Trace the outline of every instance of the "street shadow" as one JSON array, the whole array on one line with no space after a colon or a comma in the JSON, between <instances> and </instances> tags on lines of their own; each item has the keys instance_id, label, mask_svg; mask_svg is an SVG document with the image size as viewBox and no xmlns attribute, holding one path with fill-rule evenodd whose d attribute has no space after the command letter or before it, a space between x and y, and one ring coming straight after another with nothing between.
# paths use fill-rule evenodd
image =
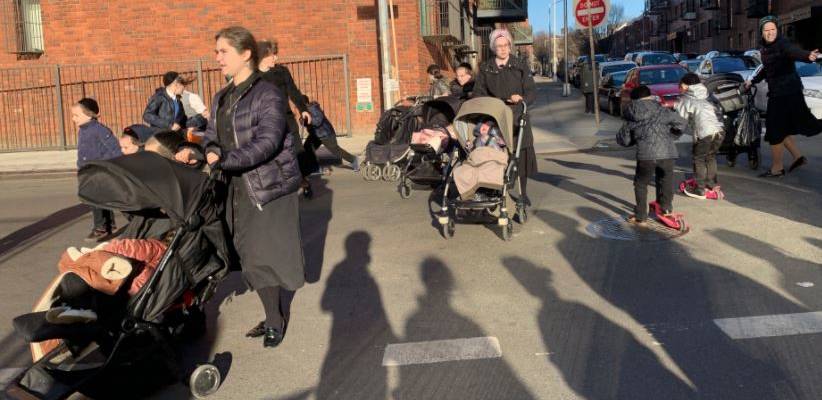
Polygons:
<instances>
[{"instance_id":1,"label":"street shadow","mask_svg":"<svg viewBox=\"0 0 822 400\"><path fill-rule=\"evenodd\" d=\"M91 210L87 206L82 204L78 204L55 212L36 222L19 229L11 233L0 239L0 261L8 254L27 248L32 245L51 236L51 234L58 232L60 228L82 217Z\"/></svg>"},{"instance_id":2,"label":"street shadow","mask_svg":"<svg viewBox=\"0 0 822 400\"><path fill-rule=\"evenodd\" d=\"M327 354L320 371L319 383L316 389L316 399L388 399L387 371L381 366L384 346L397 340L387 318L379 288L369 270L371 261L370 250L372 239L368 233L356 230L345 239L346 258L335 266L326 282L326 288L321 299L321 308L332 316L332 325Z\"/></svg>"},{"instance_id":3,"label":"street shadow","mask_svg":"<svg viewBox=\"0 0 822 400\"><path fill-rule=\"evenodd\" d=\"M322 275L322 269L324 261L324 253L329 224L333 216L332 210L333 202L333 192L328 186L328 182L326 178L310 180L314 194L311 200L300 202L300 207L302 240L305 260L305 278L308 283L315 283L319 281Z\"/></svg>"},{"instance_id":4,"label":"street shadow","mask_svg":"<svg viewBox=\"0 0 822 400\"><path fill-rule=\"evenodd\" d=\"M810 244L822 249L822 240L814 238L806 237L805 240Z\"/></svg>"},{"instance_id":5,"label":"street shadow","mask_svg":"<svg viewBox=\"0 0 822 400\"><path fill-rule=\"evenodd\" d=\"M28 344L15 331L11 331L4 337L0 341L0 346L3 350L0 354L0 370L16 368L26 368L32 365L32 359ZM0 382L3 384L7 383L14 377L3 377L9 379L5 382Z\"/></svg>"},{"instance_id":6,"label":"street shadow","mask_svg":"<svg viewBox=\"0 0 822 400\"><path fill-rule=\"evenodd\" d=\"M564 380L579 396L589 399L683 399L696 397L696 391L666 368L655 354L644 344L640 343L634 335L586 305L561 299L553 288L551 271L519 257L507 257L502 260L503 264L528 293L540 300L542 305L537 320L546 348L550 353L550 360L562 374Z\"/></svg>"},{"instance_id":7,"label":"street shadow","mask_svg":"<svg viewBox=\"0 0 822 400\"><path fill-rule=\"evenodd\" d=\"M713 229L705 231L720 241L752 257L766 261L782 274L782 284L784 289L794 295L805 304L813 304L819 296L806 290L796 290L796 286L789 282L796 281L812 281L819 282L822 277L822 272L819 268L820 264L794 257L787 254L773 245L741 233L730 231L726 229Z\"/></svg>"},{"instance_id":8,"label":"street shadow","mask_svg":"<svg viewBox=\"0 0 822 400\"><path fill-rule=\"evenodd\" d=\"M568 176L539 172L532 179L539 181L564 190L570 193L575 194L584 199L619 215L623 214L633 212L634 208L633 204L610 193L573 182L574 178Z\"/></svg>"},{"instance_id":9,"label":"street shadow","mask_svg":"<svg viewBox=\"0 0 822 400\"><path fill-rule=\"evenodd\" d=\"M803 312L807 310L757 282L723 267L694 258L687 249L674 240L653 243L596 239L582 233L580 220L589 223L607 217L603 212L587 207L578 207L578 219L547 210L536 211L536 216L564 236L557 244L557 249L582 280L603 299L627 313L646 329L693 385L697 395L683 398L728 399L778 398L802 398L782 366L776 363L766 342L754 340L741 341L732 339L712 321L717 318L744 317L755 315Z\"/></svg>"},{"instance_id":10,"label":"street shadow","mask_svg":"<svg viewBox=\"0 0 822 400\"><path fill-rule=\"evenodd\" d=\"M534 397L503 358L488 359L465 360L393 367L399 370L400 382L393 394L396 400L415 399L533 399ZM418 298L418 308L406 322L404 342L421 342L439 340L486 337L486 333L474 322L454 310L450 303L451 294L455 288L454 278L447 266L437 258L429 257L420 266L421 279L425 285L426 293Z\"/></svg>"},{"instance_id":11,"label":"street shadow","mask_svg":"<svg viewBox=\"0 0 822 400\"><path fill-rule=\"evenodd\" d=\"M576 170L584 170L626 179L633 183L634 176L630 174L620 171L603 167L599 165L563 160L549 158L544 159L547 161L553 162L563 167ZM633 169L633 166L627 167Z\"/></svg>"}]
</instances>

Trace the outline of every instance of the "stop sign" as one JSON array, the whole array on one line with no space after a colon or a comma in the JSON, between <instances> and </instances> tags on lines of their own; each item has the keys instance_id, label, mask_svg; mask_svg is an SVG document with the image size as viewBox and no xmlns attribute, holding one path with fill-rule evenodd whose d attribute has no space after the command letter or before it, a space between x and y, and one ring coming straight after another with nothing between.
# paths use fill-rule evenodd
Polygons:
<instances>
[{"instance_id":1,"label":"stop sign","mask_svg":"<svg viewBox=\"0 0 822 400\"><path fill-rule=\"evenodd\" d=\"M595 28L605 22L610 8L609 0L574 0L574 14L577 24L586 28L590 25Z\"/></svg>"}]
</instances>

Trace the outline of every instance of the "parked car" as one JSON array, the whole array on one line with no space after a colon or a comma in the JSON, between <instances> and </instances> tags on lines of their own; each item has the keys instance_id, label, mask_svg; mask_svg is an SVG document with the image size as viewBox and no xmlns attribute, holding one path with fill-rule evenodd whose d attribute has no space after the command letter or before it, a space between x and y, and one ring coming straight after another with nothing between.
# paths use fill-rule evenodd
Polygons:
<instances>
[{"instance_id":1,"label":"parked car","mask_svg":"<svg viewBox=\"0 0 822 400\"><path fill-rule=\"evenodd\" d=\"M680 79L687 73L687 69L678 64L669 64L665 65L660 65L640 66L629 71L625 79L625 82L620 93L620 113L631 102L630 95L632 90L641 85L647 85L653 95L657 96L660 102L664 107L673 108L674 104L680 97L679 84Z\"/></svg>"},{"instance_id":2,"label":"parked car","mask_svg":"<svg viewBox=\"0 0 822 400\"><path fill-rule=\"evenodd\" d=\"M606 110L610 114L615 115L619 115L620 111L620 96L622 88L629 71L620 71L611 73L605 75L598 90L599 102L600 109Z\"/></svg>"},{"instance_id":3,"label":"parked car","mask_svg":"<svg viewBox=\"0 0 822 400\"><path fill-rule=\"evenodd\" d=\"M761 52L756 49L753 49L745 51L743 55L755 58L757 60L761 63Z\"/></svg>"},{"instance_id":4,"label":"parked car","mask_svg":"<svg viewBox=\"0 0 822 400\"><path fill-rule=\"evenodd\" d=\"M804 88L803 92L806 103L816 118L822 119L822 59L814 63L809 63L798 61L794 62L802 83ZM758 110L763 113L767 113L767 95L768 91L767 82L764 80L756 85L755 105Z\"/></svg>"},{"instance_id":5,"label":"parked car","mask_svg":"<svg viewBox=\"0 0 822 400\"><path fill-rule=\"evenodd\" d=\"M580 56L575 63L571 73L570 79L575 87L579 87L581 83L581 79L582 67L584 63L588 62L589 56ZM595 54L595 62L599 64L605 62L606 58L606 54Z\"/></svg>"},{"instance_id":6,"label":"parked car","mask_svg":"<svg viewBox=\"0 0 822 400\"><path fill-rule=\"evenodd\" d=\"M747 79L760 63L757 59L747 56L716 56L711 58L707 58L702 61L697 69L696 73L702 79L706 79L716 74L725 73L736 73Z\"/></svg>"},{"instance_id":7,"label":"parked car","mask_svg":"<svg viewBox=\"0 0 822 400\"><path fill-rule=\"evenodd\" d=\"M628 54L627 52L623 59L625 61L629 61L634 62L637 54L639 54L635 52L629 52Z\"/></svg>"},{"instance_id":8,"label":"parked car","mask_svg":"<svg viewBox=\"0 0 822 400\"><path fill-rule=\"evenodd\" d=\"M622 71L627 71L636 67L637 66L635 63L627 61L616 61L612 62L606 62L599 64L599 77L602 82L605 76L611 73Z\"/></svg>"},{"instance_id":9,"label":"parked car","mask_svg":"<svg viewBox=\"0 0 822 400\"><path fill-rule=\"evenodd\" d=\"M673 53L673 55L677 61L681 62L682 61L694 59L698 56L694 53Z\"/></svg>"},{"instance_id":10,"label":"parked car","mask_svg":"<svg viewBox=\"0 0 822 400\"><path fill-rule=\"evenodd\" d=\"M687 59L689 60L684 60L679 62L679 65L681 65L686 68L690 72L695 72L697 71L700 64L701 64L702 60L696 59Z\"/></svg>"},{"instance_id":11,"label":"parked car","mask_svg":"<svg viewBox=\"0 0 822 400\"><path fill-rule=\"evenodd\" d=\"M635 61L638 66L654 65L669 64L676 64L677 61L672 54L664 52L643 52L638 54Z\"/></svg>"}]
</instances>

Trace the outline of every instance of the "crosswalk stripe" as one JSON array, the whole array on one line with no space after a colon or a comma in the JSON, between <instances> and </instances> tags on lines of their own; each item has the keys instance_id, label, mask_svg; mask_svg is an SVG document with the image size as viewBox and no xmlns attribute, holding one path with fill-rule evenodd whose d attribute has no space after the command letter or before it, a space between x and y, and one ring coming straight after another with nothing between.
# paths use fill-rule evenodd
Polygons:
<instances>
[{"instance_id":1,"label":"crosswalk stripe","mask_svg":"<svg viewBox=\"0 0 822 400\"><path fill-rule=\"evenodd\" d=\"M394 344L386 345L382 366L397 366L435 363L452 361L500 358L502 353L498 339L494 337L478 337L474 338L467 338Z\"/></svg>"},{"instance_id":2,"label":"crosswalk stripe","mask_svg":"<svg viewBox=\"0 0 822 400\"><path fill-rule=\"evenodd\" d=\"M726 334L733 339L745 339L819 333L822 332L822 311L814 312L746 317L715 319L714 323Z\"/></svg>"}]
</instances>

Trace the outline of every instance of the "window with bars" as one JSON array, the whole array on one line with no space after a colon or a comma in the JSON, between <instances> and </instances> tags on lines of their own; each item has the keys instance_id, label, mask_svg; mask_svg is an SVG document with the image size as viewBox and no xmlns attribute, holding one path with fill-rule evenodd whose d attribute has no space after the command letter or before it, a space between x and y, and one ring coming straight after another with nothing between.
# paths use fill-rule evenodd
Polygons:
<instances>
[{"instance_id":1,"label":"window with bars","mask_svg":"<svg viewBox=\"0 0 822 400\"><path fill-rule=\"evenodd\" d=\"M6 50L11 53L26 54L36 54L43 53L44 49L44 45L42 23L41 4L41 0L2 0L2 12L3 24L5 28L6 46Z\"/></svg>"}]
</instances>

